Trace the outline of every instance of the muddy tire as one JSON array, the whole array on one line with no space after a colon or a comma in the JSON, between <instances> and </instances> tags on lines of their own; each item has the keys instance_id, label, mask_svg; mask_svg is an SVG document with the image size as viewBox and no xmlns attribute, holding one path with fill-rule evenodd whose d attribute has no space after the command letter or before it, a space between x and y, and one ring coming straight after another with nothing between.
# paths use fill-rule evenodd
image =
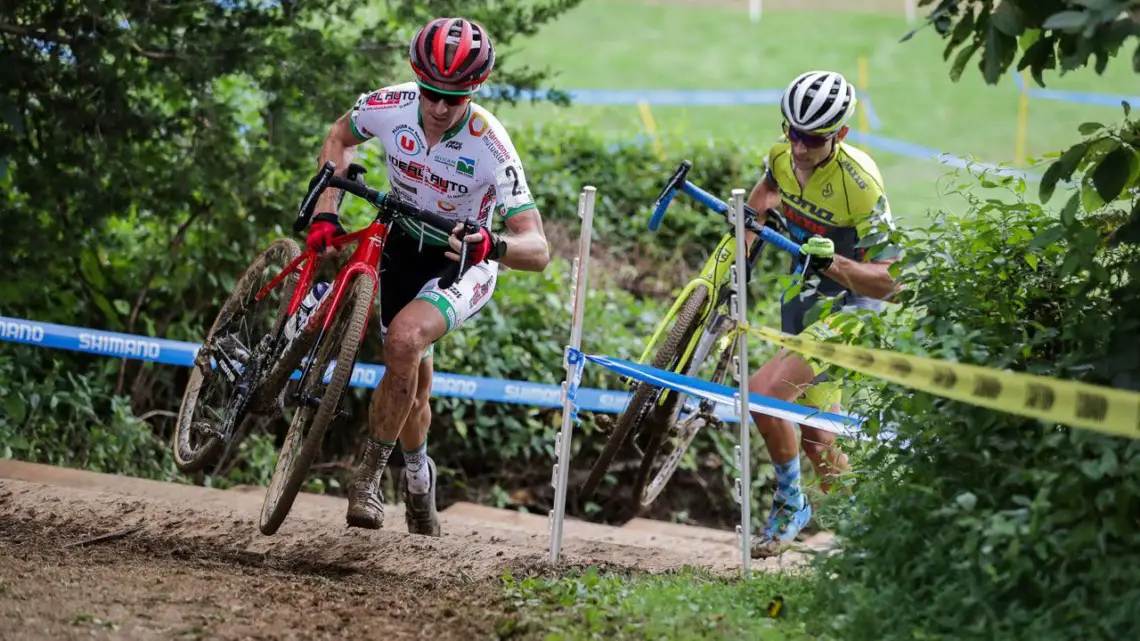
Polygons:
<instances>
[{"instance_id":1,"label":"muddy tire","mask_svg":"<svg viewBox=\"0 0 1140 641\"><path fill-rule=\"evenodd\" d=\"M651 431L649 445L654 446L654 440L658 441L652 451L646 450L643 456L650 458L655 455L660 439L653 438L659 430L657 424L666 420L672 413L679 394L670 394L663 405L657 406L664 389L639 381L635 386L630 402L617 420L614 430L592 468L580 491L580 499L587 499L593 496L614 458L631 432ZM701 285L694 288L688 295L664 344L656 353L651 365L656 369L673 370L683 348L700 325L700 317L709 295L707 286ZM635 502L640 494L639 489L634 495Z\"/></svg>"},{"instance_id":2,"label":"muddy tire","mask_svg":"<svg viewBox=\"0 0 1140 641\"><path fill-rule=\"evenodd\" d=\"M261 301L254 300L254 296L282 270L300 255L300 248L293 239L283 238L272 242L239 277L208 332L198 359L193 368L182 398L173 440L173 452L176 465L183 473L195 473L206 467L222 453L226 444L224 438L233 434L204 433L200 426L207 423L204 413L209 412L236 430L246 416L225 417L226 407L234 392L233 388L217 370L213 370L203 355L223 336L231 337L242 332L248 348L268 335L275 335L284 321L288 306L299 277L296 272L291 274ZM256 317L258 311L269 311L272 315L259 323ZM252 323L245 320L253 315Z\"/></svg>"},{"instance_id":3,"label":"muddy tire","mask_svg":"<svg viewBox=\"0 0 1140 641\"><path fill-rule=\"evenodd\" d=\"M353 276L337 309L328 331L318 346L314 364L306 380L302 381L302 397L320 398L319 406L314 407L303 402L298 406L280 451L264 501L260 521L260 531L266 535L274 534L287 516L318 452L329 424L338 416L340 403L348 386L372 305L376 284L372 275L358 274ZM336 362L327 386L323 383L324 375L335 356Z\"/></svg>"}]
</instances>

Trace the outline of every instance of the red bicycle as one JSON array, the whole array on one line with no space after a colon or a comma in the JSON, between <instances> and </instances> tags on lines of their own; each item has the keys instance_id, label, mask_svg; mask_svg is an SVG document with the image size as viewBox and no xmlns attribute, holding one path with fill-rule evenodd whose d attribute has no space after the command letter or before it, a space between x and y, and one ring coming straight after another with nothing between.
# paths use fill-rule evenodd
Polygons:
<instances>
[{"instance_id":1,"label":"red bicycle","mask_svg":"<svg viewBox=\"0 0 1140 641\"><path fill-rule=\"evenodd\" d=\"M355 250L312 311L293 332L286 331L288 321L294 323L324 255L310 249L302 251L295 241L286 237L273 241L239 277L200 347L182 399L174 441L175 462L186 473L198 471L217 458L230 443L238 427L252 415L271 416L290 407L296 408L261 509L260 531L267 536L275 533L289 512L332 420L345 414L338 409L347 388L379 286L379 265L390 224L399 217L410 217L450 235L455 222L400 200L395 192L386 194L364 184L365 168L351 163L345 177L334 176L335 166L330 161L315 175L292 228L299 232L307 227L321 193L330 186L359 197L377 207L377 216L366 228L334 238L332 244L337 249L356 243ZM460 260L441 275L441 287L449 287L469 268L467 245L461 247ZM477 232L474 221L466 220L464 234Z\"/></svg>"}]
</instances>

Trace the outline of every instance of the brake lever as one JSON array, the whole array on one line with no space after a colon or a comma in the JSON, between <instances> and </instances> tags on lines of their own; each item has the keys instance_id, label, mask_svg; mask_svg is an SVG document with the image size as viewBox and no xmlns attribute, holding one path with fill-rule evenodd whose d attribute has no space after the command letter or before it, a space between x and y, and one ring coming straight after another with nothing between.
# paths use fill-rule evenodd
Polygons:
<instances>
[{"instance_id":1,"label":"brake lever","mask_svg":"<svg viewBox=\"0 0 1140 641\"><path fill-rule=\"evenodd\" d=\"M298 215L293 224L293 231L299 233L307 227L313 215L318 199L328 185L335 171L335 164L328 160L310 182L310 188L299 208Z\"/></svg>"},{"instance_id":2,"label":"brake lever","mask_svg":"<svg viewBox=\"0 0 1140 641\"><path fill-rule=\"evenodd\" d=\"M346 174L346 179L353 182L358 182L364 185L364 181L359 178L367 173L367 169L361 165L355 163L351 163L348 168ZM345 196L345 191L341 190L336 205L338 212Z\"/></svg>"},{"instance_id":3,"label":"brake lever","mask_svg":"<svg viewBox=\"0 0 1140 641\"><path fill-rule=\"evenodd\" d=\"M455 266L448 269L444 276L440 279L439 284L442 289L446 289L450 287L460 278L464 275L471 265L468 264L469 258L469 244L462 240L468 235L474 234L479 231L479 227L472 219L468 218L464 223L463 229L460 238L460 242L459 259Z\"/></svg>"}]
</instances>

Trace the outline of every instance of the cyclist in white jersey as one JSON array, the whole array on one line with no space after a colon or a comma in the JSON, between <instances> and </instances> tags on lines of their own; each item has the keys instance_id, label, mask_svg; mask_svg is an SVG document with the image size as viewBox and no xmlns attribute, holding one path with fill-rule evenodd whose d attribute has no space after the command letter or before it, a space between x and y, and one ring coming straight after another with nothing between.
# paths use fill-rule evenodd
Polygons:
<instances>
[{"instance_id":1,"label":"cyclist in white jersey","mask_svg":"<svg viewBox=\"0 0 1140 641\"><path fill-rule=\"evenodd\" d=\"M441 535L435 499L436 469L425 449L431 418L429 400L433 370L432 345L480 311L493 295L499 263L521 270L542 271L549 262L549 249L538 210L528 188L521 161L505 129L494 116L471 99L490 74L496 61L493 45L482 25L460 18L438 18L428 23L410 40L409 54L416 81L384 87L360 96L354 107L333 125L322 147L318 167L331 159L342 176L354 156L353 147L371 139L380 143L385 154L392 191L421 208L456 220L450 236L402 219L391 227L383 253L379 291L386 372L372 396L369 415L370 433L361 464L350 492L346 521L350 527L381 528L384 514L379 481L398 441L406 463L405 515L410 533ZM339 190L327 189L318 203L306 243L322 252L332 237L345 232L336 218ZM457 258L462 242L466 242L472 267L448 289L439 288L439 277ZM493 211L499 214L508 232L502 236L490 230ZM479 232L458 238L468 217L477 221Z\"/></svg>"}]
</instances>

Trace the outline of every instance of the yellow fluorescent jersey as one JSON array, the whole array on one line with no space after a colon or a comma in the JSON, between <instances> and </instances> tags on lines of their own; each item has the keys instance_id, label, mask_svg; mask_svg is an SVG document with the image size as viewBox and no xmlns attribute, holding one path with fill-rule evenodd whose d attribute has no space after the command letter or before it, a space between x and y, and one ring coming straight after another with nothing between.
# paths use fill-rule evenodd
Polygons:
<instances>
[{"instance_id":1,"label":"yellow fluorescent jersey","mask_svg":"<svg viewBox=\"0 0 1140 641\"><path fill-rule=\"evenodd\" d=\"M837 143L835 152L829 160L815 170L806 184L802 188L794 173L793 160L789 141L781 140L769 150L765 180L779 190L781 207L793 239L801 243L816 235L828 238L834 242L836 254L858 261L865 260L866 248L855 247L877 223L882 222L889 226L893 225L881 175L876 164L866 153L843 142ZM830 285L823 293L833 295L842 290L837 283L825 278L820 286Z\"/></svg>"},{"instance_id":2,"label":"yellow fluorescent jersey","mask_svg":"<svg viewBox=\"0 0 1140 641\"><path fill-rule=\"evenodd\" d=\"M792 238L801 243L816 235L828 238L834 242L836 254L861 262L866 260L867 248L856 247L880 221L892 229L893 224L880 173L874 161L865 153L842 142L837 143L835 153L822 165L817 167L802 189L794 173L790 143L782 138L769 150L765 180L779 191L781 206ZM782 311L784 332L798 333L804 329L803 316L820 296L836 296L847 292L842 303L870 309L881 309L881 302L851 292L834 280L821 275L817 293L807 297L795 296L786 301ZM878 254L877 259L885 258L887 253Z\"/></svg>"}]
</instances>

